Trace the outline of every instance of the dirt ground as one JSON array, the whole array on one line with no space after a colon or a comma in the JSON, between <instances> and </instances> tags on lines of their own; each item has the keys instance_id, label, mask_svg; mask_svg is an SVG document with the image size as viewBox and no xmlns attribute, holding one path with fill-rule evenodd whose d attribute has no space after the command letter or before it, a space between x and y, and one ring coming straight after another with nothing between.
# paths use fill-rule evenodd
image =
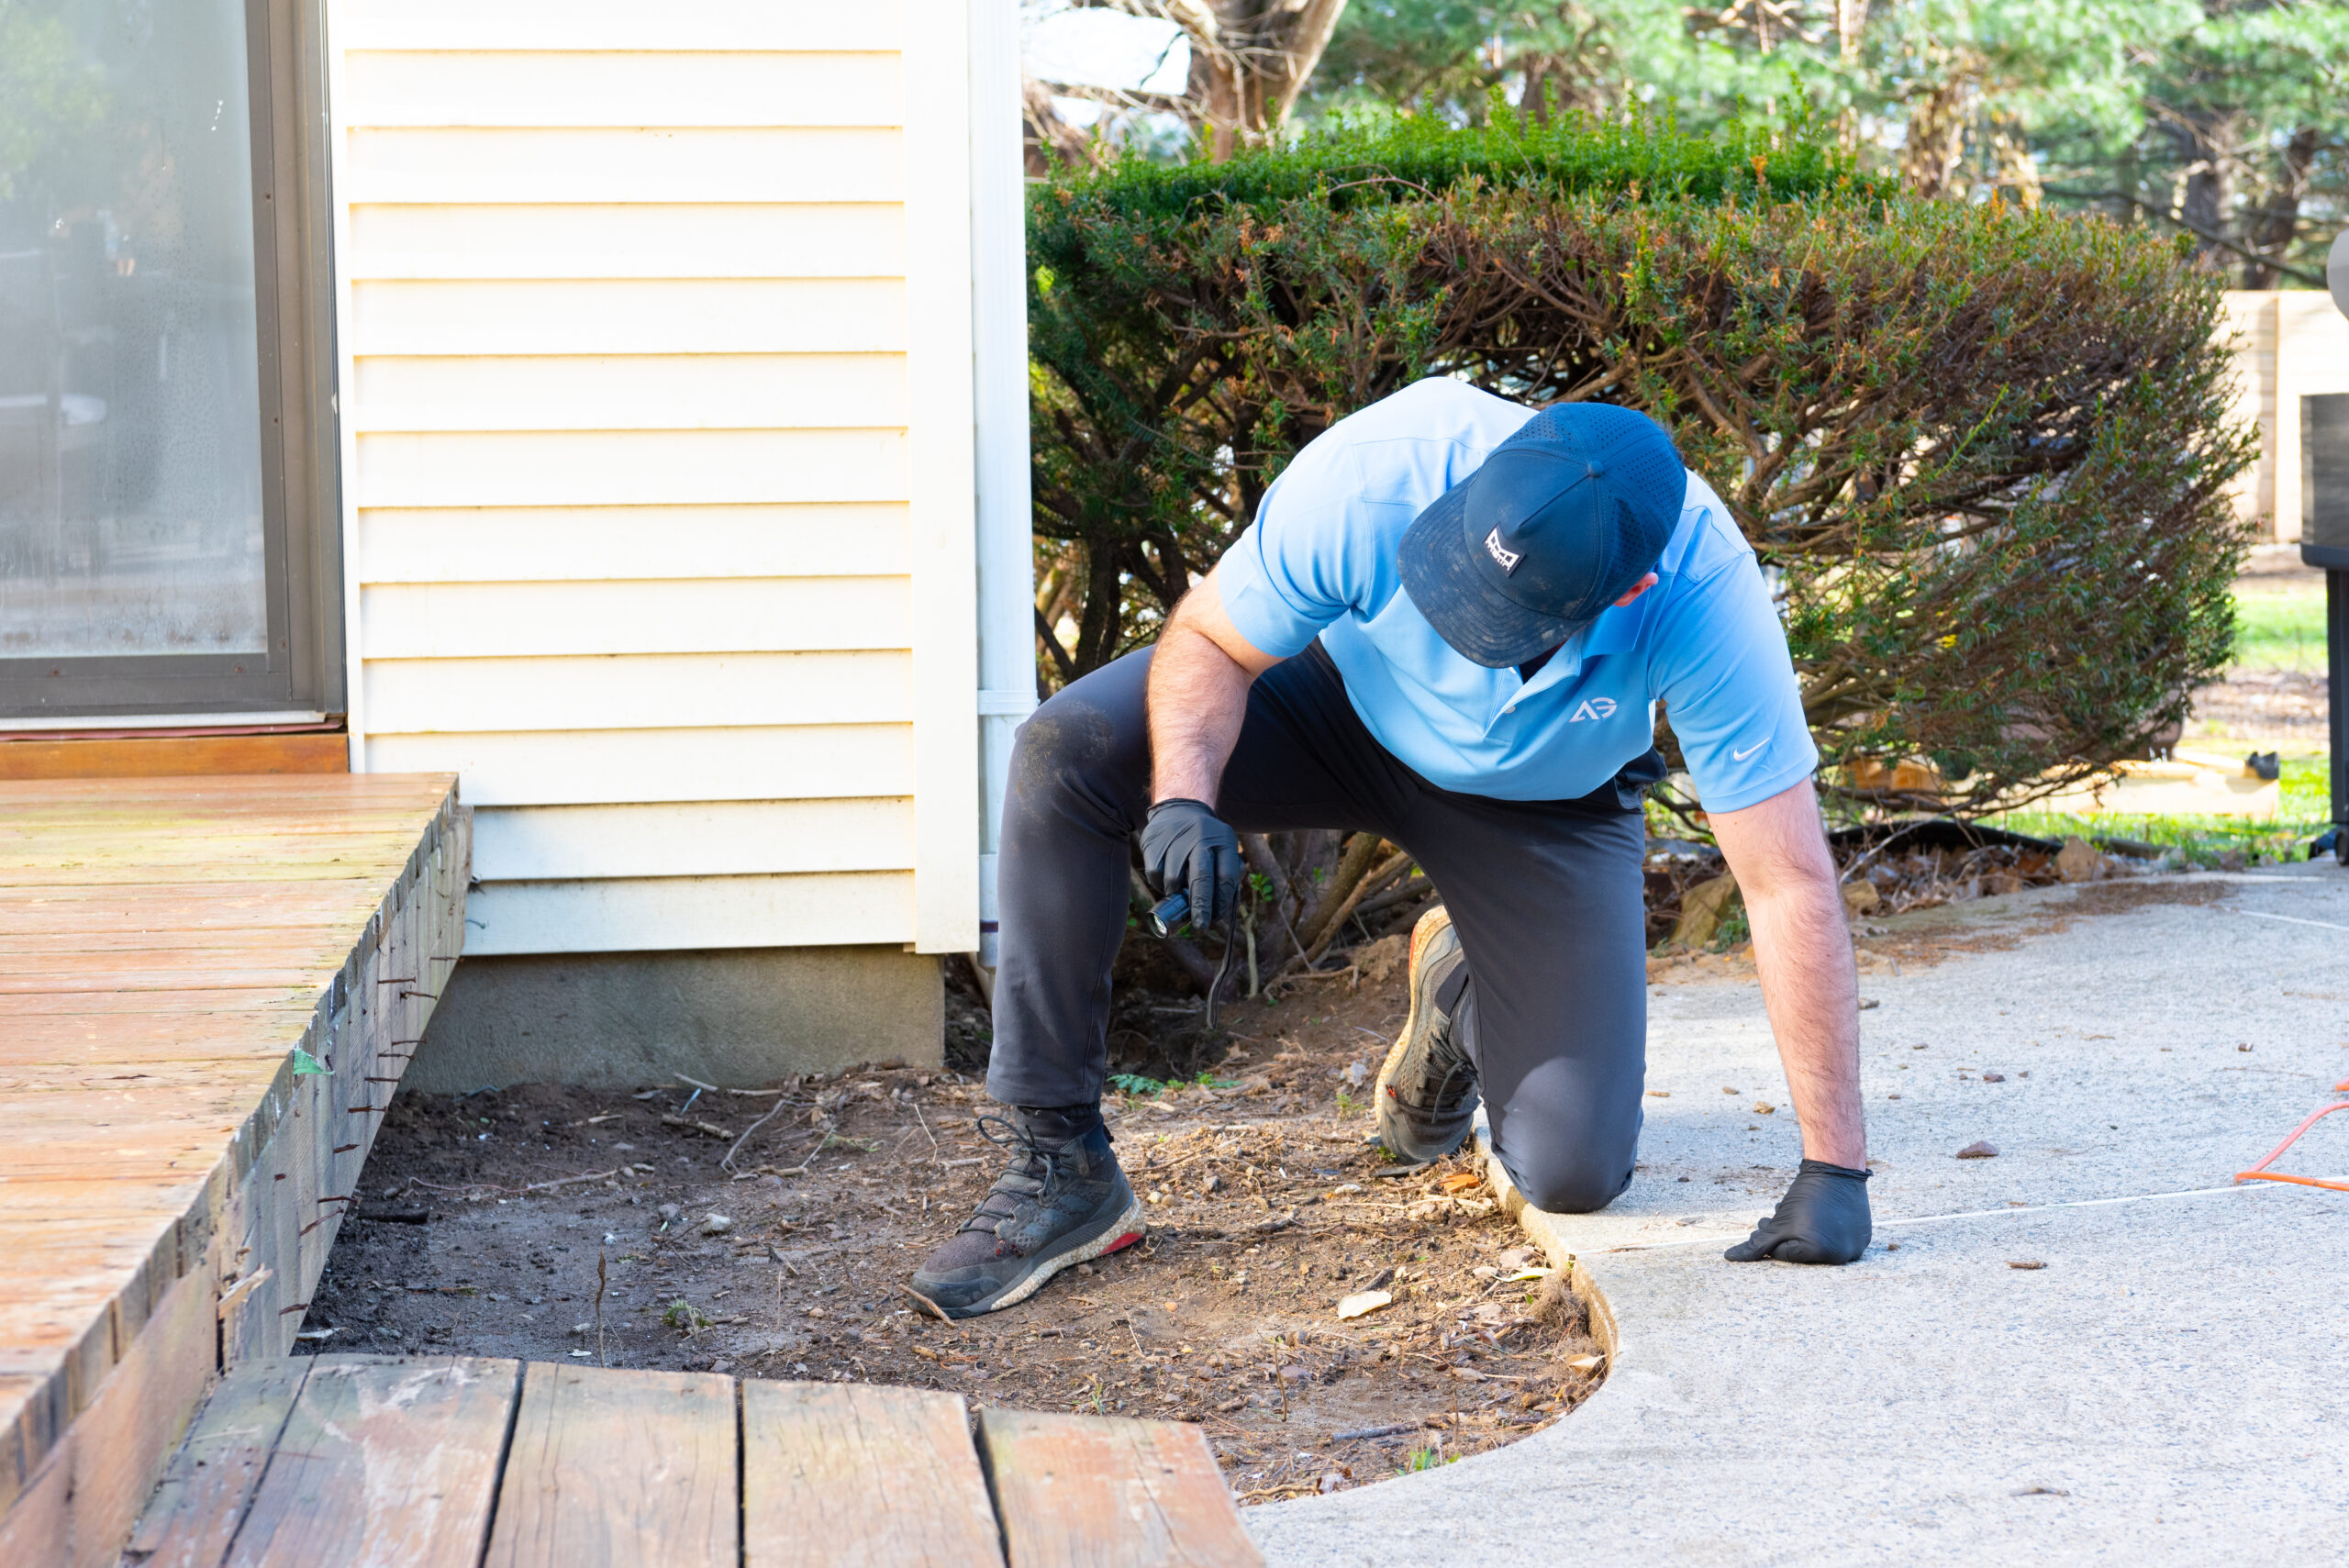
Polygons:
<instances>
[{"instance_id":1,"label":"dirt ground","mask_svg":"<svg viewBox=\"0 0 2349 1568\"><path fill-rule=\"evenodd\" d=\"M976 1082L987 1035L985 1014L964 975L949 987L949 1071L882 1066L741 1092L660 1084L631 1092L533 1086L454 1097L396 1095L302 1329L309 1350L448 1352L942 1387L983 1403L1198 1421L1243 1501L1341 1489L1511 1441L1571 1411L1606 1374L1580 1303L1560 1288L1465 1159L1407 1172L1369 1145L1368 1084L1406 1012L1403 937L1386 936L1275 998L1227 1002L1221 1030L1202 1034L1197 999L1150 983L1166 973L1141 938L1122 970L1111 1034L1113 1072L1130 1075L1106 1106L1121 1161L1150 1209L1146 1241L1063 1275L1021 1307L963 1325L918 1312L902 1283L977 1205L1003 1162L976 1119L995 1108ZM2150 874L2099 882L2008 918L1949 855L1919 854L1883 884L1905 912L1854 920L1864 999L1869 976L2021 940L2086 913L2216 895L2214 886ZM1650 978L1676 985L1750 979L1750 949L1652 957ZM1707 1174L1768 1207L1783 1173L1739 1170ZM1343 1319L1339 1303L1369 1291L1391 1299Z\"/></svg>"},{"instance_id":2,"label":"dirt ground","mask_svg":"<svg viewBox=\"0 0 2349 1568\"><path fill-rule=\"evenodd\" d=\"M1120 1001L1121 1069L1192 1078L1156 1093L1113 1095L1108 1107L1119 1154L1150 1213L1145 1242L1059 1277L1028 1304L952 1326L919 1313L901 1289L907 1273L974 1208L1002 1163L974 1121L994 1106L965 1073L874 1068L744 1094L663 1084L631 1093L540 1086L454 1097L397 1095L304 1324L306 1349L454 1352L944 1387L981 1403L1198 1421L1246 1501L1341 1488L1485 1449L1545 1426L1588 1395L1605 1373L1578 1301L1542 1277L1544 1266L1464 1160L1405 1173L1368 1145L1367 1084L1406 1009L1398 939L1370 962L1295 987L1285 1000L1227 1003L1224 1032L1198 1038L1196 999L1132 989ZM958 991L954 1034L966 1042L985 1031L974 996ZM1341 1300L1375 1290L1391 1302L1341 1321Z\"/></svg>"},{"instance_id":3,"label":"dirt ground","mask_svg":"<svg viewBox=\"0 0 2349 1568\"><path fill-rule=\"evenodd\" d=\"M2222 738L2294 754L2324 751L2329 744L2329 684L2325 675L2282 670L2233 670L2221 681L2196 689L2193 701L2194 745Z\"/></svg>"}]
</instances>

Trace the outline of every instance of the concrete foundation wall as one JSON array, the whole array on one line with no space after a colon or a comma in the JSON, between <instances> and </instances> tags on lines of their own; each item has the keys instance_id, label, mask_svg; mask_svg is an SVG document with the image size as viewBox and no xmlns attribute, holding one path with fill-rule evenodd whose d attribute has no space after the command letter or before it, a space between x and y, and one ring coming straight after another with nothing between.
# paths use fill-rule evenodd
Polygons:
<instances>
[{"instance_id":1,"label":"concrete foundation wall","mask_svg":"<svg viewBox=\"0 0 2349 1568\"><path fill-rule=\"evenodd\" d=\"M866 1062L897 1059L913 1065L936 1065L942 1058L943 1001L940 961L893 945L501 956L465 959L458 965L404 1082L428 1093L458 1093L533 1081L629 1088L686 1075L720 1086L753 1086L793 1073L827 1072Z\"/></svg>"}]
</instances>

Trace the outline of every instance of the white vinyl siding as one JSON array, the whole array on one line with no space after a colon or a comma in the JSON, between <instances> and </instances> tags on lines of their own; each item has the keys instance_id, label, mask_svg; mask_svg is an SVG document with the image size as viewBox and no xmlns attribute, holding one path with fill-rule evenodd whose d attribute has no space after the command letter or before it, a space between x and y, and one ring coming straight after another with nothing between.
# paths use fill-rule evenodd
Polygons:
<instances>
[{"instance_id":1,"label":"white vinyl siding","mask_svg":"<svg viewBox=\"0 0 2349 1568\"><path fill-rule=\"evenodd\" d=\"M355 768L456 771L477 817L468 953L896 942L944 952L975 946L977 817L966 27L962 0L890 0L845 12L736 0L642 5L338 0L332 88Z\"/></svg>"}]
</instances>

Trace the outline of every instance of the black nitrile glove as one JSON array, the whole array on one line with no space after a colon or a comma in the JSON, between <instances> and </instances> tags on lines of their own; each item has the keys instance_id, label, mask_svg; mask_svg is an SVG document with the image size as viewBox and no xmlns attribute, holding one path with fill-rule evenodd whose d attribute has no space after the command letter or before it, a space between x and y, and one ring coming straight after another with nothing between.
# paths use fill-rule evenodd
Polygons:
<instances>
[{"instance_id":1,"label":"black nitrile glove","mask_svg":"<svg viewBox=\"0 0 2349 1568\"><path fill-rule=\"evenodd\" d=\"M1806 1158L1774 1213L1760 1222L1748 1240L1726 1250L1727 1261L1746 1262L1772 1259L1801 1263L1843 1264L1858 1259L1871 1238L1871 1217L1865 1186L1870 1173Z\"/></svg>"},{"instance_id":2,"label":"black nitrile glove","mask_svg":"<svg viewBox=\"0 0 2349 1568\"><path fill-rule=\"evenodd\" d=\"M1202 802L1177 796L1158 802L1151 810L1141 833L1143 875L1152 893L1162 897L1179 891L1186 895L1189 904L1187 921L1197 931L1207 931L1237 910L1241 859L1236 833Z\"/></svg>"}]
</instances>

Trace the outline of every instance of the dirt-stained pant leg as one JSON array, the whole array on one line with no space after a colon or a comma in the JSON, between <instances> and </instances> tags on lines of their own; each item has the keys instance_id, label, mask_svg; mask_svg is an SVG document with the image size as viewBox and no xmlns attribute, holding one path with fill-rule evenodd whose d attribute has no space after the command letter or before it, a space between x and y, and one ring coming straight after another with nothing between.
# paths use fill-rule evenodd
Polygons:
<instances>
[{"instance_id":1,"label":"dirt-stained pant leg","mask_svg":"<svg viewBox=\"0 0 2349 1568\"><path fill-rule=\"evenodd\" d=\"M1642 1118L1645 1033L1645 918L1642 875L1645 829L1639 811L1620 809L1606 788L1581 802L1528 805L1448 795L1431 799L1409 826L1408 842L1442 895L1472 975L1454 1024L1476 1064L1497 1156L1529 1202L1556 1213L1602 1209L1631 1181Z\"/></svg>"},{"instance_id":2,"label":"dirt-stained pant leg","mask_svg":"<svg viewBox=\"0 0 2349 1568\"><path fill-rule=\"evenodd\" d=\"M1042 705L1018 730L1006 802L998 873L999 946L988 1091L998 1102L1029 1106L1071 1106L1097 1100L1105 1079L1111 969L1127 928L1130 884L1128 840L1148 813L1150 772L1145 693L1151 651L1141 650L1076 681ZM1227 820L1243 831L1372 826L1370 798L1394 799L1400 769L1362 728L1326 656L1317 646L1257 679L1217 805Z\"/></svg>"},{"instance_id":3,"label":"dirt-stained pant leg","mask_svg":"<svg viewBox=\"0 0 2349 1568\"><path fill-rule=\"evenodd\" d=\"M1632 1173L1644 1061L1644 912L1640 874L1644 832L1635 796L1609 786L1575 803L1511 803L1440 790L1396 761L1362 725L1328 656L1316 645L1257 680L1217 805L1242 832L1322 828L1374 830L1410 850L1446 897L1474 977L1463 1011L1505 1167L1532 1202L1558 1212L1597 1209L1620 1192ZM1096 1100L1104 1084L1111 968L1127 929L1130 839L1147 813L1149 794L1145 650L1115 662L1058 693L1019 728L1006 805L999 877L1000 942L988 1090L999 1102L1064 1106ZM1624 771L1628 783L1652 782L1662 769L1652 754Z\"/></svg>"}]
</instances>

